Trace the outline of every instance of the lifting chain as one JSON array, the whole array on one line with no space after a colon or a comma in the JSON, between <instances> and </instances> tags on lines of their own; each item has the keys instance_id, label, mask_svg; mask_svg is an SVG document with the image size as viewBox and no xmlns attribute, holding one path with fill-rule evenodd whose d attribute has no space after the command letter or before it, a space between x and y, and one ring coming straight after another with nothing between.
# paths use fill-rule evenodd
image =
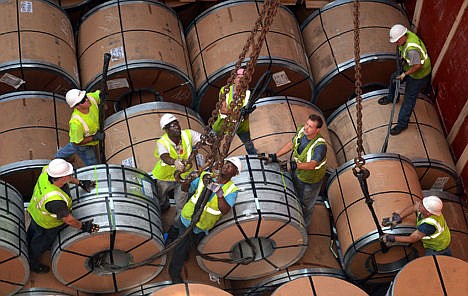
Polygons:
<instances>
[{"instance_id":1,"label":"lifting chain","mask_svg":"<svg viewBox=\"0 0 468 296\"><path fill-rule=\"evenodd\" d=\"M355 93L356 97L357 131L357 147L356 149L357 155L354 159L355 166L353 169L354 175L362 174L365 180L370 175L369 171L365 167L365 160L362 156L363 152L362 127L362 93L361 84L362 86L361 77L360 50L360 31L359 33L360 22L359 21L360 13L359 9L360 5L358 0L354 0L353 11L354 37L354 51L355 73Z\"/></svg>"},{"instance_id":2,"label":"lifting chain","mask_svg":"<svg viewBox=\"0 0 468 296\"><path fill-rule=\"evenodd\" d=\"M246 64L246 69L238 84L236 84L233 98L228 109L227 115L221 127L220 133L216 134L211 131L211 127L216 120L224 98L220 97L209 119L203 135L200 140L194 148L192 153L187 161L187 165L184 172L189 170L198 151L203 147L207 148L206 162L198 171L184 179L180 176L183 172L177 171L175 175L177 181L186 185L192 181L199 173L211 166L214 172L219 172L228 153L232 139L236 133L237 128L242 119L241 110L244 102L245 94L252 79L256 64L267 33L268 33L280 3L279 0L266 0L250 34L224 88L224 93L228 95L230 87L236 76L237 71L242 65L246 58L247 54L251 48L249 59Z\"/></svg>"},{"instance_id":3,"label":"lifting chain","mask_svg":"<svg viewBox=\"0 0 468 296\"><path fill-rule=\"evenodd\" d=\"M360 52L359 19L360 15L359 8L359 0L354 0L353 20L354 26L354 50L355 72L355 87L357 115L357 155L354 159L355 166L352 171L358 180L367 205L371 214L380 237L384 234L377 216L373 207L374 200L370 196L368 188L367 179L370 175L369 170L365 166L366 162L362 156L363 152L362 129L362 93L361 84L362 86L361 77ZM383 241L380 241L381 250L384 253L388 252L388 248Z\"/></svg>"}]
</instances>

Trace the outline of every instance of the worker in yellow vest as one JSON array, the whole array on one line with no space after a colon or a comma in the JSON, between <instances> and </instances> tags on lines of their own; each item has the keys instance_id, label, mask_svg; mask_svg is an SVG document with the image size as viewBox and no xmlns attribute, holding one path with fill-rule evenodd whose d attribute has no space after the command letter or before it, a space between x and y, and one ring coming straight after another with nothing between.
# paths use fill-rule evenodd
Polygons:
<instances>
[{"instance_id":1,"label":"worker in yellow vest","mask_svg":"<svg viewBox=\"0 0 468 296\"><path fill-rule=\"evenodd\" d=\"M174 175L176 170L183 171L187 164L186 162L192 153L192 147L196 145L200 140L201 135L200 133L190 129L181 130L177 117L169 113L165 113L160 120L160 127L165 132L156 142L156 148L154 154L158 160L152 171L152 175L156 181L160 206L163 212L169 209L170 205L169 200L169 194L172 190L174 196L176 207L176 216L173 223L178 223L180 213L187 199L187 193L182 190L181 184L177 182ZM177 237L177 225L175 225L168 230L169 239ZM192 171L192 168L180 176L184 178Z\"/></svg>"},{"instance_id":2,"label":"worker in yellow vest","mask_svg":"<svg viewBox=\"0 0 468 296\"><path fill-rule=\"evenodd\" d=\"M229 212L231 208L236 202L238 189L231 179L242 171L242 164L239 158L234 157L226 159L218 178L213 179L213 182L206 185L206 188L211 191L209 200L204 208L198 221L193 228L191 232L180 241L176 247L169 266L169 272L173 283L181 283L182 279L180 274L184 263L188 257L189 252L191 248L196 248L201 240L216 224L221 217ZM205 186L204 181L206 176L212 176L212 174L207 172L203 172L200 177L192 181L189 190L189 194L191 197L184 206L180 216L179 233L181 234L190 226L196 203L201 196Z\"/></svg>"},{"instance_id":3,"label":"worker in yellow vest","mask_svg":"<svg viewBox=\"0 0 468 296\"><path fill-rule=\"evenodd\" d=\"M292 156L293 160L281 162L283 168L292 173L295 188L302 205L304 219L307 226L310 226L311 217L314 206L320 192L323 178L326 172L327 158L327 143L320 133L320 129L323 124L323 120L319 115L311 114L308 118L303 126L299 127L293 139L282 147L279 151L273 154L260 154L259 157L267 162L278 162L278 158L292 151Z\"/></svg>"},{"instance_id":4,"label":"worker in yellow vest","mask_svg":"<svg viewBox=\"0 0 468 296\"><path fill-rule=\"evenodd\" d=\"M395 242L404 243L414 243L421 240L425 249L425 255L444 255L451 256L450 244L451 240L451 234L446 222L442 213L443 203L437 196L428 196L423 199L422 202L417 202L413 205L406 208L399 213L393 212L391 217L387 217L383 219L382 224L384 226L390 226L392 230L396 225L401 223L404 218L414 213L417 215L417 219L416 230L408 236L404 236L389 234L384 234L381 238L385 243L390 245Z\"/></svg>"},{"instance_id":5,"label":"worker in yellow vest","mask_svg":"<svg viewBox=\"0 0 468 296\"><path fill-rule=\"evenodd\" d=\"M398 51L403 63L403 73L394 72L392 76L389 87L389 95L378 100L378 104L385 105L394 101L395 86L394 80L396 79L406 83L405 90L404 100L398 116L398 123L390 131L390 135L397 135L407 128L411 114L415 106L417 97L422 88L426 86L430 81L431 73L431 64L429 56L423 41L415 34L399 23L390 28L390 43L396 43Z\"/></svg>"},{"instance_id":6,"label":"worker in yellow vest","mask_svg":"<svg viewBox=\"0 0 468 296\"><path fill-rule=\"evenodd\" d=\"M86 166L99 164L96 153L96 147L104 138L104 133L99 130L100 126L99 117L100 91L98 90L94 92L87 93L84 90L72 89L66 93L66 101L69 106L74 109L69 124L69 130L70 142L59 150L54 157L59 158L66 159L77 153Z\"/></svg>"},{"instance_id":7,"label":"worker in yellow vest","mask_svg":"<svg viewBox=\"0 0 468 296\"><path fill-rule=\"evenodd\" d=\"M76 184L89 192L94 183L88 180L79 180L73 177L73 168L71 164L62 159L54 159L48 165L44 167L35 186L32 198L27 209L31 217L31 221L27 231L28 251L31 271L38 273L45 273L49 272L49 267L40 263L39 258L45 251L51 247L61 229L67 225L91 233L98 231L99 227L90 220L82 222L73 217L71 213L72 201L68 193L68 183Z\"/></svg>"},{"instance_id":8,"label":"worker in yellow vest","mask_svg":"<svg viewBox=\"0 0 468 296\"><path fill-rule=\"evenodd\" d=\"M229 87L229 93L225 94L224 87L220 89L219 94L219 100L221 100L221 105L216 121L212 124L212 129L215 133L220 134L222 126L229 111L230 105L234 97L237 87L240 83L240 79L244 76L245 72L245 68L239 68L236 73L234 84ZM249 114L246 114L236 130L237 135L243 143L247 153L250 155L256 155L257 152L252 141L251 140L249 122ZM250 98L251 91L247 90L245 95L244 100L242 107L246 107Z\"/></svg>"}]
</instances>

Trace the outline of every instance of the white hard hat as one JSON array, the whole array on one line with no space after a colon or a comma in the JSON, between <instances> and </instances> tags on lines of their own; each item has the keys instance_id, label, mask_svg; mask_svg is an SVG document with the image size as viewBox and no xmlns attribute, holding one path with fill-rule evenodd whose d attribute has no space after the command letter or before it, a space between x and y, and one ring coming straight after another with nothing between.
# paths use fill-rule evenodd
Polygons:
<instances>
[{"instance_id":1,"label":"white hard hat","mask_svg":"<svg viewBox=\"0 0 468 296\"><path fill-rule=\"evenodd\" d=\"M389 39L391 43L394 43L398 41L401 37L407 33L408 29L404 26L400 24L394 24L390 30L390 37Z\"/></svg>"},{"instance_id":2,"label":"white hard hat","mask_svg":"<svg viewBox=\"0 0 468 296\"><path fill-rule=\"evenodd\" d=\"M70 89L66 94L66 101L71 108L72 108L84 98L86 94L86 91L77 89Z\"/></svg>"},{"instance_id":3,"label":"white hard hat","mask_svg":"<svg viewBox=\"0 0 468 296\"><path fill-rule=\"evenodd\" d=\"M242 170L242 163L240 159L236 157L229 157L231 158L227 158L226 161L228 161L235 165L238 171L237 174L241 174L240 173Z\"/></svg>"},{"instance_id":4,"label":"white hard hat","mask_svg":"<svg viewBox=\"0 0 468 296\"><path fill-rule=\"evenodd\" d=\"M47 172L49 176L56 178L67 176L72 174L73 172L73 166L69 163L63 159L55 159L50 162L47 168Z\"/></svg>"},{"instance_id":5,"label":"white hard hat","mask_svg":"<svg viewBox=\"0 0 468 296\"><path fill-rule=\"evenodd\" d=\"M443 204L440 198L436 196L427 196L429 197L425 197L422 202L427 211L431 212L430 213L438 216L441 215L441 211L443 207Z\"/></svg>"},{"instance_id":6,"label":"white hard hat","mask_svg":"<svg viewBox=\"0 0 468 296\"><path fill-rule=\"evenodd\" d=\"M160 120L160 125L161 129L164 129L166 125L174 121L177 121L177 119L173 114L167 113L163 115Z\"/></svg>"}]
</instances>

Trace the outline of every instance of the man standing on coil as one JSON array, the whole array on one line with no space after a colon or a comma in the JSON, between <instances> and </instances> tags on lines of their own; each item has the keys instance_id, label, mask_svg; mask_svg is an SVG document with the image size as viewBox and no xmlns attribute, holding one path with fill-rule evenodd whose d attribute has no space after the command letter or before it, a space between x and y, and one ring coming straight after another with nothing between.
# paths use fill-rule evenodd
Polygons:
<instances>
[{"instance_id":1,"label":"man standing on coil","mask_svg":"<svg viewBox=\"0 0 468 296\"><path fill-rule=\"evenodd\" d=\"M94 186L94 182L87 180L79 180L73 177L73 168L71 164L62 159L54 159L48 165L44 167L38 179L29 205L27 209L31 217L31 221L27 231L28 251L31 271L38 273L47 273L50 269L48 266L41 264L39 260L41 255L51 247L61 229L68 225L86 232L91 233L95 232L99 230L99 226L90 220L82 222L73 217L71 213L72 204L72 200L69 195L68 183L72 183L78 185L89 192L91 187Z\"/></svg>"},{"instance_id":2,"label":"man standing on coil","mask_svg":"<svg viewBox=\"0 0 468 296\"><path fill-rule=\"evenodd\" d=\"M285 145L276 153L267 155L263 154L258 155L259 158L265 160L266 163L273 162L278 162L278 158L293 150L293 160L280 162L283 168L291 172L296 190L302 205L304 219L307 226L310 225L313 208L320 192L323 178L325 176L327 160L326 156L327 150L327 145L325 140L320 133L320 129L323 124L323 120L319 115L311 114L303 126L299 127L293 139Z\"/></svg>"},{"instance_id":3,"label":"man standing on coil","mask_svg":"<svg viewBox=\"0 0 468 296\"><path fill-rule=\"evenodd\" d=\"M384 218L382 222L382 226L390 226L392 230L396 225L401 223L403 219L416 212L417 218L416 230L408 236L404 236L389 234L384 234L381 238L386 244L390 245L395 242L404 243L414 243L421 240L425 249L425 255L444 255L451 256L450 244L451 240L450 231L442 213L443 203L437 196L428 196L423 199L422 202L417 202L413 205L406 208L399 213L394 212L391 217Z\"/></svg>"},{"instance_id":4,"label":"man standing on coil","mask_svg":"<svg viewBox=\"0 0 468 296\"><path fill-rule=\"evenodd\" d=\"M210 197L201 214L199 220L195 225L190 233L181 240L176 247L169 266L169 272L173 283L182 283L181 272L182 268L189 254L191 248L196 249L199 243L204 237L215 225L222 216L228 213L236 201L238 188L234 184L231 179L242 171L242 164L239 158L234 157L226 159L218 178L213 179L206 187L209 191ZM192 181L189 190L189 194L191 197L184 206L180 216L179 233L181 234L190 226L194 212L196 203L201 196L205 188L204 179L213 175L207 172L203 172L200 177Z\"/></svg>"},{"instance_id":5,"label":"man standing on coil","mask_svg":"<svg viewBox=\"0 0 468 296\"><path fill-rule=\"evenodd\" d=\"M225 94L224 87L220 89L219 96L219 100L221 100L221 106L216 120L212 126L212 130L218 134L220 133L226 117L229 112L230 105L233 100L235 92L237 92L240 85L240 80L245 74L245 68L239 68L236 73L236 76L233 85L229 86L229 93ZM245 114L243 119L237 128L236 132L240 139L243 143L248 154L251 155L256 155L257 152L251 139L250 135L249 118L249 114ZM249 101L251 91L247 90L244 99L242 107L246 107Z\"/></svg>"},{"instance_id":6,"label":"man standing on coil","mask_svg":"<svg viewBox=\"0 0 468 296\"><path fill-rule=\"evenodd\" d=\"M100 90L89 93L83 90L71 89L66 94L66 101L70 107L74 109L69 124L69 129L70 143L59 149L55 156L57 158L67 159L76 153L87 166L99 164L96 153L96 147L104 138L104 133L99 130L100 126L99 117Z\"/></svg>"},{"instance_id":7,"label":"man standing on coil","mask_svg":"<svg viewBox=\"0 0 468 296\"><path fill-rule=\"evenodd\" d=\"M431 63L425 46L422 40L415 34L400 24L395 24L390 31L390 43L397 43L397 49L402 60L403 66L403 73L394 72L392 75L389 87L389 95L378 100L378 104L385 105L393 102L396 87L394 81L396 79L406 83L405 90L404 100L398 116L398 123L390 131L390 135L397 135L407 128L411 114L415 106L417 97L421 90L430 82L431 72Z\"/></svg>"},{"instance_id":8,"label":"man standing on coil","mask_svg":"<svg viewBox=\"0 0 468 296\"><path fill-rule=\"evenodd\" d=\"M156 142L156 148L154 154L158 160L152 171L152 174L156 181L159 201L162 212L166 211L170 208L169 198L169 194L172 190L174 197L177 211L173 226L168 230L168 240L174 239L178 234L178 228L176 224L179 223L179 218L182 208L187 200L187 193L182 191L181 184L177 182L174 175L176 170L181 171L185 170L188 159L192 153L192 148L200 141L201 133L189 129L181 130L178 119L173 114L167 113L160 118L160 127L165 132ZM191 169L180 176L184 178L193 170Z\"/></svg>"}]
</instances>

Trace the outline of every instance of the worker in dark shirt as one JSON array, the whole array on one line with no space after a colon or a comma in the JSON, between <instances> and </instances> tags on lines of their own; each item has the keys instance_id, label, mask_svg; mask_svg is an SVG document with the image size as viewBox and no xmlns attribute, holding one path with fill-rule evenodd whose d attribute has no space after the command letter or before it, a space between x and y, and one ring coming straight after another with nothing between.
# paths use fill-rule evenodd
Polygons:
<instances>
[{"instance_id":1,"label":"worker in dark shirt","mask_svg":"<svg viewBox=\"0 0 468 296\"><path fill-rule=\"evenodd\" d=\"M91 187L94 186L94 182L87 180L79 180L73 177L72 178L73 168L71 164L62 159L54 159L48 165L44 167L35 186L31 201L27 209L31 217L31 221L27 233L28 249L31 271L38 273L47 273L50 269L49 267L40 263L39 258L52 244L60 231L64 226L69 225L75 228L91 233L95 232L99 230L99 226L92 223L92 220L82 222L78 220L71 215L71 211L72 201L69 195L68 183L77 184L85 190L89 192Z\"/></svg>"},{"instance_id":2,"label":"worker in dark shirt","mask_svg":"<svg viewBox=\"0 0 468 296\"><path fill-rule=\"evenodd\" d=\"M319 115L311 114L307 119L304 125L299 127L294 137L277 152L272 154L260 154L259 157L267 162L278 162L279 157L286 154L292 150L293 161L280 162L292 175L294 182L295 188L302 206L305 224L309 226L311 222L311 218L315 202L317 201L326 171L327 160L326 156L327 150L327 145L326 141L320 133L320 130L323 124L323 120Z\"/></svg>"},{"instance_id":3,"label":"worker in dark shirt","mask_svg":"<svg viewBox=\"0 0 468 296\"><path fill-rule=\"evenodd\" d=\"M416 230L408 236L404 236L389 234L384 234L381 238L384 242L390 245L395 242L406 243L414 243L421 240L426 251L424 255L446 255L451 256L450 244L451 240L450 231L442 213L443 202L436 196L428 196L423 199L422 202L416 202L416 204L405 209L399 213L394 212L391 217L384 218L382 222L382 226L391 226L392 228L401 223L403 219L413 213L417 213L417 219Z\"/></svg>"}]
</instances>

